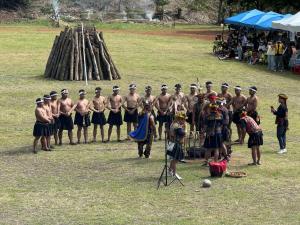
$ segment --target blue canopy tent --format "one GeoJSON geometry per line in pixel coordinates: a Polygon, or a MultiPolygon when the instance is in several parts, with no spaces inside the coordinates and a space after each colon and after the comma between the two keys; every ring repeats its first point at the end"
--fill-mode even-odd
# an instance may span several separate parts
{"type": "Polygon", "coordinates": [[[251,13],[251,11],[254,11],[252,10],[250,11],[245,11],[247,12],[240,13],[231,17],[225,19],[224,22],[226,24],[231,24],[238,25],[241,19],[243,19],[247,14],[251,13]]]}
{"type": "Polygon", "coordinates": [[[250,23],[254,18],[255,22],[260,19],[260,17],[264,15],[265,13],[256,9],[254,9],[252,10],[240,13],[234,16],[229,17],[224,20],[225,23],[228,24],[240,25],[242,26],[244,25],[244,21],[249,22],[250,19],[250,23]],[[256,19],[258,16],[259,18],[256,21],[256,19]]]}
{"type": "Polygon", "coordinates": [[[261,30],[272,30],[272,22],[275,21],[281,20],[281,19],[290,17],[291,15],[292,14],[288,14],[284,15],[272,12],[269,12],[258,21],[254,26],[254,28],[261,30]]]}
{"type": "Polygon", "coordinates": [[[258,10],[252,10],[251,12],[246,15],[246,16],[242,18],[238,24],[242,26],[251,27],[253,27],[255,23],[259,21],[264,15],[265,15],[267,14],[263,12],[258,10]]]}

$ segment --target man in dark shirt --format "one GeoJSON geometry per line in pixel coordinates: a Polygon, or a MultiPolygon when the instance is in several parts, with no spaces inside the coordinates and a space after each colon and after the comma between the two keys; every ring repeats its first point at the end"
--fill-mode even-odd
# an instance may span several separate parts
{"type": "Polygon", "coordinates": [[[276,114],[276,119],[275,124],[277,124],[277,136],[279,143],[280,149],[278,152],[278,154],[282,154],[287,152],[286,145],[286,132],[288,129],[288,116],[287,99],[288,99],[287,95],[283,94],[279,94],[278,97],[278,101],[280,104],[277,110],[276,111],[272,105],[271,107],[271,111],[275,116],[276,114]]]}

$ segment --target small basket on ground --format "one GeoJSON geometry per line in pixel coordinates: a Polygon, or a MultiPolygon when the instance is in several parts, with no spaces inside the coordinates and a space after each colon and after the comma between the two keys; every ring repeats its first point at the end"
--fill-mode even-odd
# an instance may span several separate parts
{"type": "Polygon", "coordinates": [[[231,172],[227,172],[226,175],[227,177],[238,178],[246,177],[247,175],[247,173],[240,171],[233,171],[231,172]]]}

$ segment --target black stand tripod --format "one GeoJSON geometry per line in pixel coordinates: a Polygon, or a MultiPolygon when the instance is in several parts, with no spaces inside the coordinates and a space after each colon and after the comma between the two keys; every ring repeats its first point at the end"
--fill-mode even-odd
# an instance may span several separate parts
{"type": "Polygon", "coordinates": [[[179,181],[182,186],[184,186],[184,185],[175,175],[172,177],[168,176],[168,175],[170,168],[168,165],[167,156],[167,146],[168,142],[166,132],[165,133],[165,164],[158,181],[157,186],[157,188],[158,190],[162,182],[164,186],[168,186],[172,184],[175,180],[179,181]]]}

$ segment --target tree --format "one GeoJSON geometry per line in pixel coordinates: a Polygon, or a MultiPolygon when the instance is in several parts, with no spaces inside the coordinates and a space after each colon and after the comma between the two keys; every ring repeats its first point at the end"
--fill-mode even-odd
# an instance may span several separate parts
{"type": "Polygon", "coordinates": [[[1,8],[8,9],[13,9],[29,7],[31,3],[31,0],[0,0],[0,10],[1,8]]]}
{"type": "Polygon", "coordinates": [[[168,4],[169,4],[169,0],[154,0],[154,2],[156,6],[156,13],[160,14],[161,15],[161,19],[165,18],[164,17],[164,6],[168,4]]]}

